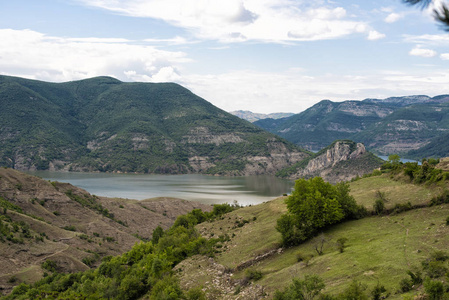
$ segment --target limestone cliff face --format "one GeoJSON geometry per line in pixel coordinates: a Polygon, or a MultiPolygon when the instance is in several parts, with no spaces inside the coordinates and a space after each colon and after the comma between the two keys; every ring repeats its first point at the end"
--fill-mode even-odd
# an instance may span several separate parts
{"type": "Polygon", "coordinates": [[[325,180],[332,183],[349,180],[357,176],[361,176],[380,166],[381,160],[376,157],[372,154],[368,152],[363,144],[350,141],[335,141],[332,145],[316,154],[316,156],[310,159],[305,167],[297,169],[297,172],[290,176],[290,179],[307,178],[318,176],[322,177],[325,180]]]}
{"type": "Polygon", "coordinates": [[[294,164],[302,160],[306,159],[309,155],[303,152],[289,150],[286,145],[278,140],[273,138],[267,141],[268,155],[262,156],[250,156],[246,158],[248,162],[243,171],[243,175],[260,175],[265,174],[270,175],[274,175],[280,170],[290,165],[290,164],[294,164]]]}
{"type": "MultiPolygon", "coordinates": [[[[289,148],[286,143],[276,138],[268,138],[265,143],[265,153],[254,155],[249,154],[244,156],[231,155],[223,159],[226,163],[234,161],[242,163],[242,168],[238,170],[211,171],[220,169],[213,169],[219,166],[221,162],[212,156],[206,155],[193,155],[189,157],[189,167],[196,173],[207,173],[221,175],[241,176],[252,175],[274,175],[280,170],[288,166],[296,163],[310,156],[305,152],[289,148]]],[[[213,141],[219,141],[211,136],[202,140],[211,143],[213,141]]],[[[239,143],[243,149],[247,145],[244,143],[239,143]]]]}

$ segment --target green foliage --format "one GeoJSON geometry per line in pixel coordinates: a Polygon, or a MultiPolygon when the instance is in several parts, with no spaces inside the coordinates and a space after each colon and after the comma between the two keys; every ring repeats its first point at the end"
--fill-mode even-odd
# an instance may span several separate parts
{"type": "MultiPolygon", "coordinates": [[[[175,265],[187,257],[198,254],[207,255],[213,254],[215,244],[225,239],[225,235],[219,239],[207,240],[201,237],[194,227],[198,222],[194,216],[198,216],[204,221],[201,216],[213,217],[215,215],[196,210],[183,217],[179,217],[173,226],[165,231],[158,230],[154,232],[162,232],[158,238],[146,243],[142,242],[138,243],[129,251],[120,256],[112,257],[105,257],[97,269],[75,274],[62,274],[56,273],[57,267],[55,261],[47,260],[42,264],[42,268],[53,273],[31,286],[22,287],[9,296],[8,299],[21,299],[31,295],[39,295],[43,298],[62,299],[86,298],[91,299],[137,299],[146,294],[150,299],[205,299],[204,293],[199,289],[194,289],[186,293],[181,290],[179,283],[172,270],[175,265]]],[[[98,260],[97,254],[83,258],[85,265],[91,266],[98,260]]],[[[224,210],[217,209],[217,213],[224,210]]]]}
{"type": "Polygon", "coordinates": [[[297,180],[295,184],[295,188],[291,195],[286,199],[288,213],[282,216],[278,219],[276,229],[282,234],[282,242],[285,246],[289,246],[298,244],[313,236],[319,229],[339,222],[343,220],[360,217],[360,208],[355,202],[354,198],[349,195],[349,186],[343,183],[332,185],[323,181],[319,176],[309,180],[301,179],[297,180]]]}
{"type": "Polygon", "coordinates": [[[400,161],[400,156],[396,154],[392,154],[388,156],[388,158],[387,162],[393,165],[399,165],[400,161]]]}
{"type": "Polygon", "coordinates": [[[72,225],[67,225],[62,228],[68,231],[76,231],[76,227],[72,225]]]}
{"type": "Polygon", "coordinates": [[[384,201],[383,201],[380,199],[376,199],[374,204],[373,207],[375,213],[379,215],[382,214],[385,208],[385,206],[384,201]]]}
{"type": "Polygon", "coordinates": [[[316,275],[306,275],[303,280],[293,279],[291,284],[283,291],[276,291],[273,300],[309,300],[316,299],[324,288],[325,286],[324,282],[321,278],[316,275]]]}
{"type": "Polygon", "coordinates": [[[445,290],[443,283],[440,281],[428,279],[424,282],[425,293],[429,296],[428,300],[438,300],[443,299],[443,295],[445,290]]]}
{"type": "Polygon", "coordinates": [[[152,240],[153,244],[157,244],[160,238],[163,236],[164,232],[164,231],[161,226],[157,226],[153,231],[152,236],[152,240]]]}
{"type": "Polygon", "coordinates": [[[251,269],[247,269],[245,272],[245,276],[248,280],[252,280],[257,281],[261,279],[262,279],[263,275],[261,271],[259,270],[251,269]]]}
{"type": "Polygon", "coordinates": [[[337,247],[340,253],[343,253],[346,246],[346,243],[348,239],[346,237],[342,237],[338,239],[337,240],[337,247]]]}
{"type": "Polygon", "coordinates": [[[410,270],[408,270],[407,273],[410,277],[410,278],[412,285],[418,285],[422,283],[423,281],[422,277],[421,272],[422,271],[418,270],[414,272],[410,270]]]}
{"type": "Polygon", "coordinates": [[[338,299],[345,300],[368,300],[368,296],[366,295],[365,291],[367,287],[363,284],[360,282],[356,280],[355,280],[351,282],[351,283],[345,290],[343,293],[338,296],[338,299]]]}
{"type": "Polygon", "coordinates": [[[411,290],[412,290],[413,285],[412,281],[408,278],[403,278],[399,283],[399,290],[403,293],[405,293],[411,290]]]}
{"type": "Polygon", "coordinates": [[[43,262],[42,261],[41,268],[43,269],[53,273],[56,272],[57,268],[57,263],[55,261],[48,259],[43,262]]]}
{"type": "Polygon", "coordinates": [[[3,209],[15,211],[20,213],[24,213],[23,212],[22,208],[12,203],[6,199],[0,196],[0,207],[4,208],[3,209]]]}
{"type": "Polygon", "coordinates": [[[375,286],[371,292],[372,298],[374,300],[379,300],[383,299],[387,297],[385,294],[387,291],[383,285],[382,285],[378,282],[376,286],[375,286]]]}
{"type": "Polygon", "coordinates": [[[0,125],[6,138],[0,142],[0,165],[14,167],[16,157],[24,157],[27,168],[48,169],[51,162],[63,162],[55,166],[61,168],[70,164],[77,170],[109,172],[113,171],[168,174],[189,173],[193,171],[189,162],[189,156],[206,156],[215,166],[210,169],[201,170],[202,173],[239,174],[247,164],[246,156],[266,156],[271,152],[270,144],[274,141],[290,150],[302,151],[294,145],[216,107],[177,84],[169,83],[124,83],[112,78],[100,77],[79,81],[56,84],[5,76],[0,76],[0,125]],[[224,137],[224,143],[215,143],[214,137],[224,137]],[[24,117],[31,122],[23,122],[24,117]]]}
{"type": "Polygon", "coordinates": [[[189,289],[186,294],[186,299],[189,300],[207,300],[207,299],[205,294],[200,287],[197,287],[189,289]]]}

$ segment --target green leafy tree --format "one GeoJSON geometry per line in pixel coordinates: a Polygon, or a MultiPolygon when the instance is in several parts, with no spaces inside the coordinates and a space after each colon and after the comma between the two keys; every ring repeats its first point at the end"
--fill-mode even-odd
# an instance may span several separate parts
{"type": "Polygon", "coordinates": [[[337,223],[346,218],[354,218],[360,209],[357,205],[353,197],[349,196],[349,186],[346,184],[332,185],[326,182],[320,177],[316,177],[308,180],[304,179],[298,179],[295,184],[295,188],[291,195],[286,199],[288,213],[277,220],[277,229],[282,235],[282,241],[285,246],[289,246],[298,244],[311,237],[316,233],[318,229],[337,223]]]}
{"type": "Polygon", "coordinates": [[[161,226],[157,226],[153,231],[152,236],[152,240],[153,244],[157,244],[160,238],[163,236],[164,232],[164,231],[161,226]]]}
{"type": "Polygon", "coordinates": [[[393,165],[398,165],[400,162],[400,156],[396,154],[392,154],[388,156],[388,162],[392,164],[393,165]]]}

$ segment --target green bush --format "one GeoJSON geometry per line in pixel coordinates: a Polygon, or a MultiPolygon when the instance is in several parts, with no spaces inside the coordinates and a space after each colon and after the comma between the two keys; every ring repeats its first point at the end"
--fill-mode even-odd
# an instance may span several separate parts
{"type": "Polygon", "coordinates": [[[283,291],[277,290],[274,295],[274,300],[288,300],[309,299],[313,299],[319,296],[321,292],[325,287],[324,281],[316,275],[306,275],[304,279],[300,280],[295,278],[293,279],[291,284],[283,291]]]}
{"type": "Polygon", "coordinates": [[[245,276],[248,280],[252,280],[256,281],[260,280],[263,276],[262,272],[258,270],[248,269],[245,272],[245,276]]]}
{"type": "Polygon", "coordinates": [[[376,199],[374,203],[373,208],[374,212],[378,215],[382,214],[385,208],[385,206],[384,201],[380,199],[376,199]]]}
{"type": "Polygon", "coordinates": [[[442,299],[444,292],[444,287],[442,282],[440,281],[427,279],[424,283],[424,286],[426,294],[428,295],[430,300],[438,300],[442,299]]]}

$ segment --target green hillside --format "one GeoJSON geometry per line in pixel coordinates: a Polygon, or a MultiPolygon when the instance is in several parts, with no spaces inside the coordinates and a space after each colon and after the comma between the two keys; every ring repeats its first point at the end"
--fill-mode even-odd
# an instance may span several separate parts
{"type": "Polygon", "coordinates": [[[430,158],[449,157],[449,134],[444,134],[436,137],[432,139],[429,143],[418,149],[409,151],[406,155],[411,158],[417,159],[421,159],[425,157],[430,158]]]}
{"type": "MultiPolygon", "coordinates": [[[[391,97],[383,100],[375,99],[367,99],[363,101],[353,101],[335,102],[324,100],[303,112],[288,118],[277,120],[263,120],[253,123],[264,129],[279,135],[296,144],[311,150],[318,150],[328,145],[336,139],[348,139],[365,144],[367,149],[378,154],[386,155],[398,153],[404,154],[412,150],[416,150],[423,147],[433,139],[442,136],[449,128],[449,98],[446,94],[432,98],[425,96],[391,97]]],[[[420,158],[435,155],[430,148],[422,148],[419,153],[420,158]]],[[[410,154],[416,157],[419,152],[414,152],[410,154]]]]}
{"type": "MultiPolygon", "coordinates": [[[[105,259],[98,268],[71,275],[53,273],[34,284],[21,282],[6,299],[74,298],[157,299],[274,299],[285,299],[275,293],[288,287],[293,279],[306,280],[312,276],[324,284],[320,294],[325,294],[327,299],[377,299],[372,292],[377,290],[382,299],[410,299],[432,295],[440,299],[448,286],[446,274],[449,269],[447,249],[449,245],[448,234],[449,199],[447,190],[449,174],[436,169],[432,165],[402,164],[389,164],[383,166],[383,171],[349,183],[350,192],[358,205],[364,205],[366,209],[365,217],[346,221],[322,228],[315,237],[293,247],[281,248],[281,235],[276,229],[277,221],[287,210],[284,197],[257,205],[237,209],[228,205],[216,205],[209,214],[196,210],[178,218],[169,230],[154,230],[152,242],[136,244],[132,250],[122,255],[105,259]],[[384,203],[382,211],[374,204],[379,201],[384,203]]],[[[299,285],[295,288],[304,290],[304,286],[299,285]]],[[[324,299],[316,296],[307,299],[324,299]]]]}
{"type": "Polygon", "coordinates": [[[297,161],[308,155],[292,144],[258,128],[250,123],[221,110],[177,84],[169,83],[124,83],[112,78],[102,77],[64,83],[51,83],[4,76],[0,76],[0,165],[22,169],[61,169],[79,171],[109,171],[155,173],[177,173],[248,174],[273,173],[291,161],[297,161]],[[279,164],[273,164],[272,153],[283,157],[279,164]],[[255,162],[254,157],[264,157],[263,161],[255,162]]]}

